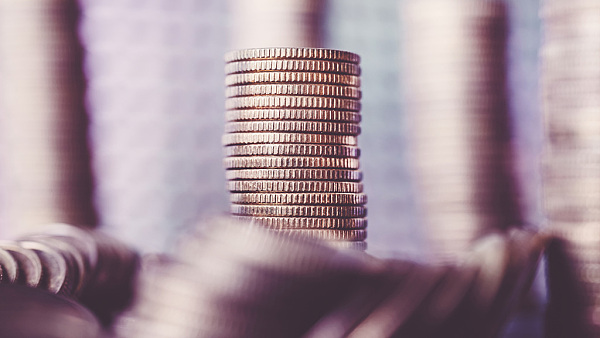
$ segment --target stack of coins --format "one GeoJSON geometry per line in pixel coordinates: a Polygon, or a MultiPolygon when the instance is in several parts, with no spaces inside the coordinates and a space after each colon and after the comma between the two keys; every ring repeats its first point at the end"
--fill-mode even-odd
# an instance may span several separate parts
{"type": "Polygon", "coordinates": [[[468,251],[473,240],[487,233],[503,230],[520,219],[514,176],[511,167],[509,120],[505,88],[505,51],[507,28],[506,10],[503,2],[466,0],[450,2],[441,0],[407,1],[402,10],[404,40],[404,80],[407,93],[405,102],[411,125],[411,154],[417,190],[417,198],[427,239],[431,245],[430,251],[435,259],[450,259],[468,251]]]}
{"type": "Polygon", "coordinates": [[[600,113],[600,64],[597,60],[600,43],[600,3],[582,0],[567,1],[545,0],[542,4],[541,15],[543,22],[544,40],[540,51],[541,69],[542,104],[546,127],[546,147],[542,162],[544,203],[550,231],[556,235],[556,241],[548,250],[547,271],[549,294],[547,326],[548,337],[562,337],[566,336],[593,337],[600,335],[600,279],[597,272],[600,265],[600,128],[600,118],[596,114],[600,113]]]}
{"type": "Polygon", "coordinates": [[[95,225],[96,217],[92,201],[92,180],[87,143],[87,117],[83,101],[85,85],[82,67],[82,52],[77,33],[78,13],[78,2],[74,0],[36,0],[32,1],[0,0],[0,9],[0,138],[0,219],[3,225],[0,231],[10,236],[31,231],[38,225],[53,222],[62,222],[85,225],[95,225]]]}
{"type": "Polygon", "coordinates": [[[360,71],[358,55],[337,50],[304,48],[241,49],[226,54],[226,109],[226,133],[223,138],[226,154],[225,163],[229,189],[231,193],[231,212],[241,219],[251,219],[271,229],[276,229],[291,235],[301,235],[343,243],[353,247],[364,248],[366,235],[366,199],[361,182],[362,174],[359,170],[360,150],[357,146],[357,137],[360,132],[360,71]]]}

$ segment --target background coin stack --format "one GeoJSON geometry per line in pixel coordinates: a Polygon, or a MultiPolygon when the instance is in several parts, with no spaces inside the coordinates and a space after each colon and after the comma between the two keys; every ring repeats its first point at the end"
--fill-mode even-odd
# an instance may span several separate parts
{"type": "Polygon", "coordinates": [[[403,25],[404,81],[407,93],[405,101],[412,134],[410,141],[412,162],[417,190],[417,198],[426,236],[430,245],[429,251],[437,259],[449,259],[469,251],[472,241],[484,234],[505,229],[520,219],[509,147],[509,123],[505,87],[506,10],[503,2],[469,0],[449,2],[438,0],[406,1],[401,12],[403,25]]]}
{"type": "Polygon", "coordinates": [[[36,0],[32,1],[0,0],[0,9],[0,218],[1,222],[0,233],[10,236],[29,231],[41,224],[60,222],[93,226],[97,220],[92,201],[92,180],[87,143],[87,117],[83,101],[85,85],[82,67],[82,52],[77,35],[78,5],[77,0],[36,0]]]}
{"type": "Polygon", "coordinates": [[[600,50],[600,2],[577,0],[565,2],[558,0],[544,0],[542,4],[541,14],[543,25],[544,40],[540,50],[541,70],[542,103],[546,129],[546,148],[542,159],[543,173],[544,203],[550,231],[558,238],[548,250],[547,271],[549,294],[546,331],[548,337],[576,336],[581,337],[596,337],[600,335],[600,280],[598,272],[600,265],[600,68],[598,57],[600,50]]]}
{"type": "Polygon", "coordinates": [[[304,48],[269,48],[232,51],[226,55],[226,95],[227,121],[223,138],[226,155],[224,162],[227,170],[228,188],[231,192],[231,212],[243,219],[252,219],[270,229],[276,229],[291,235],[299,235],[333,241],[340,245],[363,248],[366,235],[366,196],[361,183],[362,175],[358,169],[360,151],[357,145],[357,136],[360,132],[360,71],[358,55],[337,50],[304,48]]]}

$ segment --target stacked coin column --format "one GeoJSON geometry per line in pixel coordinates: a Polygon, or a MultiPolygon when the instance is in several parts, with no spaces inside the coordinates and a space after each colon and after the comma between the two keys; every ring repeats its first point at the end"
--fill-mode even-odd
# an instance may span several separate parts
{"type": "Polygon", "coordinates": [[[557,238],[547,251],[547,271],[549,295],[546,332],[547,337],[596,337],[600,335],[600,116],[600,63],[597,56],[600,51],[600,3],[580,0],[571,1],[547,0],[542,2],[541,16],[543,21],[544,40],[540,51],[542,100],[546,131],[546,146],[542,161],[544,204],[550,229],[557,238]]]}
{"type": "Polygon", "coordinates": [[[366,197],[361,183],[362,175],[359,169],[359,150],[356,137],[360,132],[360,109],[359,56],[352,53],[325,49],[297,48],[272,48],[240,50],[226,54],[226,102],[227,114],[226,133],[223,138],[226,154],[225,162],[228,188],[231,192],[231,211],[241,219],[252,220],[271,229],[276,229],[290,235],[304,235],[354,247],[364,247],[366,235],[366,197]]]}
{"type": "Polygon", "coordinates": [[[509,126],[505,87],[506,10],[502,2],[465,0],[461,1],[420,0],[407,2],[402,8],[404,65],[404,85],[408,95],[404,98],[411,125],[411,158],[422,222],[433,258],[447,260],[468,252],[473,240],[485,234],[503,229],[519,219],[512,172],[509,142],[509,126]]]}
{"type": "Polygon", "coordinates": [[[92,202],[92,181],[87,144],[87,117],[83,102],[85,84],[81,64],[81,50],[77,35],[78,3],[73,0],[35,0],[31,1],[1,0],[0,5],[0,149],[1,202],[0,219],[2,226],[0,232],[9,235],[30,231],[34,227],[47,222],[66,222],[79,225],[95,225],[96,217],[92,202]]]}

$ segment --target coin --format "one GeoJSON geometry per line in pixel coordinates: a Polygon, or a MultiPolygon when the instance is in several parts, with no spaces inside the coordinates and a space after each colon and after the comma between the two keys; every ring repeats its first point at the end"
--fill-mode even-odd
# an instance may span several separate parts
{"type": "Polygon", "coordinates": [[[228,122],[225,126],[225,131],[228,133],[251,132],[299,132],[315,134],[333,134],[356,135],[360,134],[360,128],[358,124],[350,123],[322,122],[308,121],[245,121],[241,122],[228,122]]]}
{"type": "Polygon", "coordinates": [[[77,249],[83,256],[85,258],[86,270],[89,271],[96,269],[98,262],[98,247],[93,235],[92,232],[83,228],[62,223],[56,223],[52,224],[49,224],[44,227],[44,235],[51,236],[57,240],[65,242],[77,248],[77,249]]]}
{"type": "Polygon", "coordinates": [[[225,113],[227,121],[246,121],[269,120],[305,120],[326,121],[352,123],[358,123],[361,121],[361,117],[360,113],[347,111],[328,110],[308,109],[259,109],[257,110],[251,109],[245,110],[230,110],[225,113]]]}
{"type": "Polygon", "coordinates": [[[354,182],[317,181],[307,181],[297,180],[293,181],[273,180],[254,180],[250,181],[230,181],[226,184],[229,191],[236,192],[285,192],[289,193],[300,192],[312,192],[335,193],[360,193],[363,191],[363,187],[362,183],[354,182]]]}
{"type": "Polygon", "coordinates": [[[318,230],[310,229],[312,230],[298,229],[286,229],[284,230],[277,230],[278,233],[285,236],[289,236],[320,240],[331,241],[363,241],[367,238],[367,234],[366,230],[324,230],[316,229],[318,230]]]}
{"type": "Polygon", "coordinates": [[[225,61],[229,62],[245,60],[264,59],[311,59],[337,61],[342,61],[354,63],[359,63],[360,59],[359,55],[344,51],[330,49],[314,48],[293,48],[287,47],[285,48],[260,48],[231,51],[225,54],[225,61]]]}
{"type": "Polygon", "coordinates": [[[240,205],[235,204],[231,205],[231,214],[238,215],[263,216],[300,217],[330,217],[334,218],[341,217],[349,217],[354,218],[366,216],[366,208],[362,206],[299,206],[277,205],[240,205]]]}
{"type": "Polygon", "coordinates": [[[0,249],[0,266],[2,269],[2,277],[1,284],[10,283],[15,283],[17,279],[18,273],[18,264],[10,253],[5,250],[0,249]]]}
{"type": "Polygon", "coordinates": [[[352,75],[360,75],[360,67],[356,64],[336,61],[308,60],[285,59],[283,60],[260,60],[238,61],[225,64],[225,73],[230,74],[250,72],[277,71],[308,72],[313,72],[336,73],[352,75]]]}
{"type": "Polygon", "coordinates": [[[252,157],[226,157],[224,160],[225,168],[230,169],[259,168],[329,168],[352,169],[358,169],[359,165],[358,159],[352,158],[339,158],[317,157],[303,157],[281,156],[256,156],[252,157]]]}
{"type": "Polygon", "coordinates": [[[331,169],[244,169],[242,170],[228,170],[225,172],[227,180],[316,180],[339,181],[362,181],[362,172],[357,170],[331,169]]]}
{"type": "Polygon", "coordinates": [[[360,78],[355,75],[309,72],[274,72],[242,73],[225,75],[225,84],[229,86],[245,84],[270,83],[308,83],[323,84],[340,85],[360,87],[360,78]]]}
{"type": "Polygon", "coordinates": [[[360,154],[360,149],[353,146],[338,146],[298,144],[259,144],[257,145],[250,145],[230,146],[225,148],[225,152],[226,156],[310,156],[341,157],[358,158],[360,154]]]}
{"type": "Polygon", "coordinates": [[[234,219],[247,222],[253,222],[263,227],[271,229],[362,229],[366,228],[368,223],[365,218],[325,218],[303,217],[275,217],[253,216],[247,216],[233,215],[234,219]]]}
{"type": "Polygon", "coordinates": [[[14,242],[4,241],[0,243],[0,248],[10,253],[17,263],[18,270],[17,275],[17,284],[26,285],[30,287],[37,287],[40,283],[42,279],[42,272],[43,274],[42,264],[39,258],[32,250],[26,249],[14,242]]]}
{"type": "Polygon", "coordinates": [[[347,193],[279,193],[267,194],[244,193],[240,194],[230,194],[230,202],[238,204],[280,204],[295,205],[299,204],[320,205],[361,205],[366,204],[367,198],[365,194],[347,193]]]}
{"type": "Polygon", "coordinates": [[[223,134],[222,143],[225,145],[248,144],[275,143],[290,143],[323,144],[357,145],[357,136],[342,135],[320,134],[296,133],[232,133],[232,134],[223,134]]]}
{"type": "Polygon", "coordinates": [[[283,95],[306,96],[321,96],[347,98],[357,99],[361,99],[361,92],[357,87],[333,85],[315,84],[261,84],[259,85],[248,85],[230,86],[226,88],[226,97],[252,96],[259,95],[283,95]]]}
{"type": "Polygon", "coordinates": [[[19,241],[19,245],[26,249],[31,250],[36,253],[40,260],[42,268],[42,278],[40,287],[45,289],[52,293],[56,293],[69,294],[73,291],[72,278],[66,262],[65,258],[60,255],[57,251],[46,245],[32,241],[19,241]]]}
{"type": "Polygon", "coordinates": [[[361,107],[359,100],[327,97],[301,96],[286,96],[282,95],[278,96],[275,95],[271,96],[260,96],[238,97],[230,98],[226,99],[225,106],[227,110],[244,109],[267,108],[303,108],[326,109],[339,110],[360,111],[361,107]]]}
{"type": "Polygon", "coordinates": [[[58,238],[39,234],[21,238],[21,240],[25,240],[34,241],[48,246],[58,251],[65,258],[69,270],[69,274],[73,280],[73,294],[78,294],[84,286],[89,273],[89,268],[86,263],[85,255],[80,252],[78,248],[71,244],[58,238]]]}

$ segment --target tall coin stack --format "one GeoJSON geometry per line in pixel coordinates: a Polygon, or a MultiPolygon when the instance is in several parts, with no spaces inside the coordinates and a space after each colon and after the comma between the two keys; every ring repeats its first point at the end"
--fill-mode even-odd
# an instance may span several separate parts
{"type": "Polygon", "coordinates": [[[226,55],[226,133],[223,138],[226,155],[224,162],[227,170],[228,188],[231,193],[231,212],[243,220],[252,220],[269,228],[291,235],[301,235],[330,241],[343,246],[364,248],[366,235],[366,199],[361,182],[362,174],[358,169],[360,151],[356,144],[360,130],[360,57],[355,54],[336,50],[309,48],[264,48],[232,51],[226,55]]]}
{"type": "Polygon", "coordinates": [[[453,259],[468,252],[473,241],[485,234],[502,230],[519,220],[511,163],[509,140],[509,125],[505,87],[505,51],[507,24],[505,5],[501,2],[467,0],[450,2],[441,0],[417,0],[408,2],[402,7],[404,66],[404,81],[407,92],[405,99],[407,111],[411,124],[411,153],[419,204],[423,225],[433,258],[442,260],[453,259]]]}
{"type": "Polygon", "coordinates": [[[546,128],[546,147],[542,162],[544,195],[544,203],[550,230],[557,238],[548,250],[547,269],[549,296],[546,328],[548,337],[596,337],[600,335],[600,242],[600,122],[600,62],[597,57],[600,50],[600,2],[577,0],[572,1],[546,0],[542,2],[541,16],[543,23],[544,40],[540,51],[542,99],[546,128]]]}

